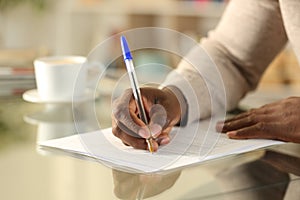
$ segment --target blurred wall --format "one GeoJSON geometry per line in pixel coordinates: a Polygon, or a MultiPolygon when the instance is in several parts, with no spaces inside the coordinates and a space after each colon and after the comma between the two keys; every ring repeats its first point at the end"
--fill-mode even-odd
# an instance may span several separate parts
{"type": "Polygon", "coordinates": [[[37,10],[28,4],[22,4],[12,8],[0,14],[0,49],[47,49],[50,54],[77,54],[86,55],[94,47],[109,36],[117,32],[137,27],[150,26],[156,26],[174,29],[188,34],[196,39],[206,34],[207,31],[216,25],[220,17],[225,6],[225,3],[218,3],[196,4],[191,1],[184,1],[166,0],[153,4],[153,1],[147,0],[142,1],[132,0],[123,1],[117,0],[48,0],[49,4],[45,10],[37,10]]]}

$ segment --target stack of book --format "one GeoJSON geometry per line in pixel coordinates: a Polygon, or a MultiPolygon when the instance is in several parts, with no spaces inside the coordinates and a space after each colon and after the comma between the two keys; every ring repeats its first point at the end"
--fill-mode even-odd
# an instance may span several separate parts
{"type": "Polygon", "coordinates": [[[35,80],[33,64],[34,59],[40,56],[47,54],[47,51],[43,49],[9,49],[5,48],[0,50],[0,98],[7,97],[16,96],[20,96],[27,90],[32,89],[36,87],[35,80]]]}
{"type": "Polygon", "coordinates": [[[20,96],[27,90],[35,88],[35,80],[34,71],[33,67],[16,67],[0,66],[0,97],[16,96],[20,96]]]}

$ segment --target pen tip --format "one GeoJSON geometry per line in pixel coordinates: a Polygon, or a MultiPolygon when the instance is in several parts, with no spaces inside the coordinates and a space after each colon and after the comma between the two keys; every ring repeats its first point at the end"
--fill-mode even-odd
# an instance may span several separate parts
{"type": "Polygon", "coordinates": [[[154,150],[153,147],[153,139],[151,138],[150,138],[146,139],[146,140],[148,147],[149,153],[150,151],[153,155],[154,150]]]}

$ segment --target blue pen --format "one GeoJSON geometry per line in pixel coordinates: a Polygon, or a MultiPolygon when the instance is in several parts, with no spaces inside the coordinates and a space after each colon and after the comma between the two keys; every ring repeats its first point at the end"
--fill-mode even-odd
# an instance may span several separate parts
{"type": "MultiPolygon", "coordinates": [[[[142,121],[147,125],[148,125],[148,122],[146,114],[142,100],[141,94],[135,71],[133,62],[130,50],[125,37],[123,36],[121,36],[120,41],[121,39],[121,44],[124,60],[129,77],[134,97],[135,100],[138,108],[139,115],[142,121]]],[[[150,130],[150,137],[146,139],[149,151],[152,153],[153,151],[153,140],[152,135],[150,130]]]]}

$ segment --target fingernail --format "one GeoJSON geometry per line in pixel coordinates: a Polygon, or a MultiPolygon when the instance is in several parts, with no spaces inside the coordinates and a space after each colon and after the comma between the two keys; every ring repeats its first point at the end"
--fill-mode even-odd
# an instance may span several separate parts
{"type": "Polygon", "coordinates": [[[150,124],[150,128],[149,126],[152,136],[155,138],[161,133],[162,129],[162,127],[160,125],[156,124],[152,124],[151,126],[150,124]]]}
{"type": "Polygon", "coordinates": [[[236,133],[236,131],[231,131],[226,133],[228,137],[231,137],[236,136],[237,131],[236,133]]]}
{"type": "Polygon", "coordinates": [[[144,138],[149,138],[150,137],[150,133],[148,128],[146,127],[142,127],[144,128],[141,128],[138,132],[139,135],[144,138]]]}
{"type": "Polygon", "coordinates": [[[170,142],[170,138],[168,137],[166,137],[162,139],[160,143],[160,145],[165,145],[169,143],[170,142]]]}

